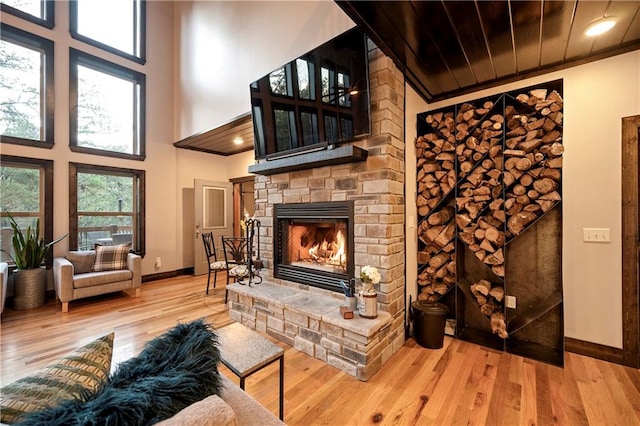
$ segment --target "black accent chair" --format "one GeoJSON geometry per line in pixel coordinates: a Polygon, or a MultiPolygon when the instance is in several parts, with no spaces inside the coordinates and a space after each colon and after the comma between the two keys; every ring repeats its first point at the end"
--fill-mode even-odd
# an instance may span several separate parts
{"type": "Polygon", "coordinates": [[[217,251],[215,245],[215,239],[212,231],[208,233],[201,233],[208,264],[208,275],[206,293],[208,295],[212,271],[214,274],[213,288],[216,288],[217,273],[223,271],[227,271],[227,262],[223,259],[218,260],[217,255],[217,251]]]}

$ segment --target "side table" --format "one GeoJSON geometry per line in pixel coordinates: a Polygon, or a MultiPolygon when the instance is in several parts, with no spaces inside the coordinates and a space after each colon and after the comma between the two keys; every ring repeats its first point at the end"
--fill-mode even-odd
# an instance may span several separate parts
{"type": "Polygon", "coordinates": [[[234,374],[240,378],[240,389],[245,390],[245,379],[254,373],[279,360],[280,365],[279,378],[279,418],[283,421],[284,403],[283,399],[284,393],[284,349],[247,327],[237,322],[216,330],[219,342],[222,363],[230,369],[234,374]]]}

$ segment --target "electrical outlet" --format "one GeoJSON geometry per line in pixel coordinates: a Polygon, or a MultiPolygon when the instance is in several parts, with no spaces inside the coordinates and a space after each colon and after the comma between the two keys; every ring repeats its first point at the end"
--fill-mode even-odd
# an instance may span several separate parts
{"type": "Polygon", "coordinates": [[[608,243],[610,243],[610,228],[583,228],[583,241],[585,242],[608,243]]]}
{"type": "Polygon", "coordinates": [[[415,225],[414,218],[413,216],[408,216],[407,219],[407,224],[408,228],[414,228],[415,225]]]}
{"type": "Polygon", "coordinates": [[[155,262],[155,266],[156,268],[160,268],[161,266],[161,259],[160,257],[156,257],[155,262]]]}
{"type": "Polygon", "coordinates": [[[507,308],[516,309],[516,297],[507,295],[506,297],[505,295],[505,305],[507,308]]]}

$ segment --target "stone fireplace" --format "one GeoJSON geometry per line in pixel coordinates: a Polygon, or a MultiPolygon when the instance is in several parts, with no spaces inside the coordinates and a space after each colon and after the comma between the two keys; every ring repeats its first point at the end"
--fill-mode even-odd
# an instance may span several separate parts
{"type": "Polygon", "coordinates": [[[250,287],[234,284],[229,286],[230,317],[248,326],[264,332],[336,367],[362,380],[368,380],[403,345],[405,337],[405,285],[404,82],[402,74],[377,48],[369,52],[369,70],[372,128],[371,135],[320,154],[331,157],[347,151],[348,160],[316,162],[318,153],[296,155],[294,169],[269,170],[269,160],[258,160],[255,184],[256,205],[255,214],[260,221],[260,253],[267,267],[260,272],[264,283],[250,287]],[[338,308],[345,301],[338,281],[357,276],[364,265],[376,266],[383,277],[377,287],[378,318],[371,320],[362,318],[342,319],[338,308]],[[346,253],[340,253],[340,238],[346,239],[346,253]]]}
{"type": "Polygon", "coordinates": [[[275,238],[274,246],[273,277],[333,291],[342,292],[340,281],[349,281],[354,272],[354,258],[353,201],[338,201],[334,202],[279,204],[274,205],[275,238]]]}

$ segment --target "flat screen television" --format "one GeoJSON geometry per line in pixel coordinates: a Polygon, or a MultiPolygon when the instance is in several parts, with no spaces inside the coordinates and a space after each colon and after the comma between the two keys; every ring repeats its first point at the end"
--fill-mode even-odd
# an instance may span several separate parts
{"type": "Polygon", "coordinates": [[[298,152],[346,142],[370,133],[370,114],[367,41],[364,31],[354,28],[278,68],[250,85],[255,151],[255,159],[271,159],[291,155],[298,152]]]}

